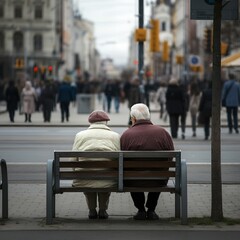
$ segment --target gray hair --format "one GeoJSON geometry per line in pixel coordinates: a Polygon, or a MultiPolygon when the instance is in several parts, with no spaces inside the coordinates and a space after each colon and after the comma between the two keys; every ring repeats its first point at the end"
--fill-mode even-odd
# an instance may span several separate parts
{"type": "Polygon", "coordinates": [[[133,117],[137,120],[150,120],[150,114],[149,109],[145,104],[141,103],[136,103],[138,104],[135,104],[131,107],[130,116],[133,117]]]}

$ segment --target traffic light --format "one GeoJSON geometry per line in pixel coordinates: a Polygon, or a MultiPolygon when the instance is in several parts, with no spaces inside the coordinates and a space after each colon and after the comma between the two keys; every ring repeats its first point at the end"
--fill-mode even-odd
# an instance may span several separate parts
{"type": "Polygon", "coordinates": [[[151,27],[152,25],[150,36],[150,51],[152,52],[156,52],[160,51],[159,44],[159,20],[152,19],[151,22],[151,27]]]}
{"type": "Polygon", "coordinates": [[[53,67],[54,66],[50,65],[48,67],[48,74],[51,75],[52,75],[53,67]]]}
{"type": "Polygon", "coordinates": [[[163,44],[162,59],[164,62],[168,62],[169,60],[169,48],[168,41],[164,41],[163,44]]]}
{"type": "Polygon", "coordinates": [[[34,77],[37,77],[39,71],[39,67],[35,64],[33,67],[33,73],[34,77]]]}
{"type": "Polygon", "coordinates": [[[15,68],[21,69],[24,68],[24,59],[20,58],[16,58],[15,61],[15,68]]]}
{"type": "Polygon", "coordinates": [[[142,42],[146,41],[146,29],[142,28],[139,28],[135,30],[135,41],[142,42]]]}
{"type": "Polygon", "coordinates": [[[183,60],[184,60],[182,55],[176,55],[176,63],[179,64],[183,64],[183,60]]]}
{"type": "Polygon", "coordinates": [[[204,41],[205,41],[204,45],[205,53],[211,53],[212,51],[212,30],[208,28],[205,29],[204,37],[204,41]]]}
{"type": "Polygon", "coordinates": [[[229,45],[226,43],[225,42],[221,42],[221,55],[225,56],[228,55],[229,45]]]}

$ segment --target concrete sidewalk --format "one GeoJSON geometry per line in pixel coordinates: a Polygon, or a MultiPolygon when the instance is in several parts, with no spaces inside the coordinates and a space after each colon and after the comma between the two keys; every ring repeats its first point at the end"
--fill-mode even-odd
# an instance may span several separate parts
{"type": "MultiPolygon", "coordinates": [[[[48,230],[61,229],[94,230],[110,230],[114,229],[118,230],[122,229],[127,230],[157,230],[167,228],[192,228],[194,224],[190,222],[189,226],[180,226],[180,220],[174,219],[174,194],[166,193],[161,194],[156,211],[160,217],[160,221],[134,221],[131,216],[137,212],[134,206],[129,193],[112,193],[110,200],[108,212],[109,216],[109,220],[88,220],[88,211],[84,195],[81,193],[70,193],[58,194],[56,197],[56,218],[53,225],[49,226],[45,224],[46,208],[46,184],[9,184],[9,219],[0,225],[0,230],[16,230],[20,229],[29,230],[37,229],[48,230]]],[[[188,218],[195,218],[210,217],[211,213],[211,186],[200,184],[188,184],[188,218]]],[[[223,185],[223,201],[224,217],[235,219],[240,219],[240,185],[223,185]]],[[[218,227],[228,227],[223,224],[219,224],[218,227]]],[[[216,228],[216,224],[208,227],[216,228]]]]}
{"type": "MultiPolygon", "coordinates": [[[[43,123],[43,116],[42,112],[34,112],[32,115],[32,123],[25,123],[24,120],[25,119],[24,114],[19,114],[18,110],[15,113],[15,123],[11,123],[9,119],[8,113],[3,111],[0,115],[0,126],[43,126],[41,127],[48,126],[66,126],[64,127],[71,126],[89,126],[88,119],[89,113],[78,113],[77,104],[74,106],[71,102],[70,109],[70,117],[69,122],[61,123],[61,115],[59,107],[59,104],[57,104],[56,110],[52,112],[51,121],[50,123],[43,123]]],[[[112,104],[112,108],[109,114],[110,117],[109,126],[127,126],[128,124],[129,113],[128,104],[126,100],[125,102],[120,104],[120,109],[119,113],[115,113],[113,102],[112,104]]],[[[160,116],[159,112],[160,106],[152,101],[150,104],[151,115],[151,119],[153,123],[158,125],[165,126],[169,126],[169,119],[166,114],[164,119],[160,119],[159,114],[160,116]]],[[[95,96],[95,109],[102,110],[103,108],[103,102],[98,100],[97,96],[95,96]]],[[[225,109],[222,109],[221,116],[221,125],[226,127],[226,114],[225,109]]],[[[186,121],[187,127],[191,125],[190,113],[188,112],[186,121]]]]}

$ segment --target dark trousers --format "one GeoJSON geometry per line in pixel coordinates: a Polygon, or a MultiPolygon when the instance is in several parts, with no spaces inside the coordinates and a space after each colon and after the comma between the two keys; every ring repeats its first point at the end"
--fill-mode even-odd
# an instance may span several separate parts
{"type": "Polygon", "coordinates": [[[211,117],[209,116],[205,116],[204,123],[204,129],[205,139],[209,139],[208,138],[210,135],[210,123],[211,117]]]}
{"type": "Polygon", "coordinates": [[[238,107],[228,107],[226,108],[227,110],[227,115],[228,127],[231,132],[232,130],[233,126],[236,131],[238,128],[238,107]]]}
{"type": "Polygon", "coordinates": [[[179,125],[179,118],[180,114],[171,114],[169,115],[170,121],[170,125],[172,138],[177,138],[179,125]]]}
{"type": "Polygon", "coordinates": [[[51,120],[51,109],[50,109],[47,107],[43,107],[43,114],[44,122],[50,122],[51,120]]]}
{"type": "Polygon", "coordinates": [[[10,109],[8,110],[10,121],[13,122],[14,122],[15,110],[16,109],[10,109]]]}
{"type": "Polygon", "coordinates": [[[70,102],[62,102],[60,103],[61,113],[61,119],[63,123],[66,115],[66,119],[68,122],[69,118],[69,108],[70,102]]]}
{"type": "MultiPolygon", "coordinates": [[[[134,205],[137,209],[141,211],[145,210],[145,196],[144,192],[131,192],[131,196],[133,200],[134,204],[134,205]]],[[[155,211],[155,209],[157,205],[160,194],[160,192],[149,192],[147,198],[146,207],[151,211],[155,211]]]]}

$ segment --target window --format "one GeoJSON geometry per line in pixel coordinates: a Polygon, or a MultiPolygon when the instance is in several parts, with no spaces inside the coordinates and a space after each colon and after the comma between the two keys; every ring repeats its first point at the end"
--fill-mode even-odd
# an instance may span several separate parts
{"type": "Polygon", "coordinates": [[[162,22],[162,26],[161,31],[166,31],[166,22],[162,22]]]}
{"type": "Polygon", "coordinates": [[[22,7],[20,6],[15,6],[14,11],[14,17],[17,18],[22,18],[22,7]]]}
{"type": "Polygon", "coordinates": [[[37,51],[41,51],[43,47],[43,44],[42,35],[38,34],[34,36],[34,50],[37,51]]]}
{"type": "Polygon", "coordinates": [[[4,16],[4,9],[3,5],[0,5],[0,18],[3,18],[4,16]]]}
{"type": "Polygon", "coordinates": [[[17,50],[23,50],[23,41],[24,43],[23,39],[24,41],[23,37],[23,33],[18,31],[19,32],[15,32],[13,38],[14,49],[17,50]]]}
{"type": "Polygon", "coordinates": [[[43,10],[42,6],[35,6],[35,19],[42,19],[43,17],[43,10]]]}
{"type": "Polygon", "coordinates": [[[2,32],[0,32],[0,49],[3,50],[5,46],[4,39],[4,33],[2,32]]]}

